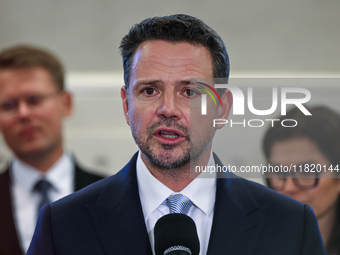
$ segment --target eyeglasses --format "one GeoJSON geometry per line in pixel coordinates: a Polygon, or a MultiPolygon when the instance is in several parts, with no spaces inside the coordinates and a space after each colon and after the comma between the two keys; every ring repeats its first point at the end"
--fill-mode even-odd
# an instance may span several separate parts
{"type": "Polygon", "coordinates": [[[277,191],[283,190],[285,187],[286,181],[289,176],[291,176],[293,182],[296,187],[302,190],[306,190],[315,188],[318,184],[319,180],[319,173],[308,173],[308,175],[304,173],[300,173],[296,172],[297,173],[271,173],[267,175],[268,186],[273,189],[277,191]]]}
{"type": "Polygon", "coordinates": [[[33,94],[25,97],[0,101],[0,118],[9,118],[14,117],[18,114],[19,110],[19,106],[21,101],[24,101],[27,107],[33,110],[34,109],[41,107],[47,99],[50,99],[56,97],[60,95],[62,91],[58,91],[51,94],[44,95],[38,94],[33,94]]]}

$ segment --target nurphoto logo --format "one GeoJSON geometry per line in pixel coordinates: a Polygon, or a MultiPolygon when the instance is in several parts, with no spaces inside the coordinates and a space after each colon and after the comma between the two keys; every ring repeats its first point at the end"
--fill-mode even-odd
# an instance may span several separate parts
{"type": "MultiPolygon", "coordinates": [[[[299,87],[266,87],[265,89],[271,92],[271,97],[266,99],[271,101],[271,107],[264,109],[259,109],[254,106],[254,98],[255,100],[254,91],[258,88],[248,87],[242,88],[247,91],[246,95],[238,86],[231,84],[224,79],[224,83],[216,83],[220,79],[214,79],[215,85],[208,85],[207,82],[199,81],[205,79],[198,79],[194,81],[196,85],[203,86],[198,88],[206,93],[201,95],[201,115],[207,115],[207,110],[208,106],[207,101],[207,93],[213,101],[217,108],[216,96],[221,106],[222,106],[222,101],[220,95],[216,90],[227,89],[232,93],[233,99],[232,116],[245,116],[245,110],[256,116],[262,116],[259,118],[253,119],[244,119],[240,122],[236,122],[232,119],[214,119],[212,123],[214,127],[220,124],[230,124],[230,128],[236,125],[246,127],[260,127],[264,126],[265,122],[270,122],[273,127],[275,121],[279,121],[279,119],[263,118],[263,116],[268,116],[274,114],[279,108],[281,117],[282,116],[286,115],[287,107],[295,105],[305,115],[311,115],[304,105],[311,100],[311,93],[308,89],[299,87]]],[[[298,124],[296,120],[292,119],[285,119],[281,121],[281,125],[285,127],[294,127],[298,124]]]]}

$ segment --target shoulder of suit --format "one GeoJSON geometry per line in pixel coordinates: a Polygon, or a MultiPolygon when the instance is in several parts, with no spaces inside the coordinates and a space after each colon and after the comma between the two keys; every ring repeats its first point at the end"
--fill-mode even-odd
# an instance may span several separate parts
{"type": "MultiPolygon", "coordinates": [[[[138,183],[129,175],[134,175],[129,172],[129,163],[125,167],[116,174],[105,178],[91,184],[82,189],[71,194],[53,203],[52,204],[52,208],[67,206],[78,206],[76,205],[82,206],[85,204],[95,204],[97,200],[106,195],[107,194],[112,194],[117,197],[121,194],[123,194],[126,189],[133,183],[138,183]]],[[[115,199],[114,197],[111,199],[115,199]]]]}
{"type": "Polygon", "coordinates": [[[7,166],[6,168],[1,171],[0,174],[0,180],[4,180],[4,179],[8,180],[10,178],[9,169],[7,166]]]}

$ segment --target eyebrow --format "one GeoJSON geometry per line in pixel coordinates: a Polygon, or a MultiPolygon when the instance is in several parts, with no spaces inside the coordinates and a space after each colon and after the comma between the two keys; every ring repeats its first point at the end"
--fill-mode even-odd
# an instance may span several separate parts
{"type": "MultiPolygon", "coordinates": [[[[137,82],[135,87],[146,85],[152,85],[154,86],[158,84],[163,84],[165,83],[161,80],[149,80],[145,79],[147,80],[142,80],[137,82]]],[[[191,84],[190,79],[186,80],[181,80],[177,82],[176,81],[176,86],[177,84],[180,85],[189,85],[191,84]]]]}
{"type": "Polygon", "coordinates": [[[183,80],[179,81],[179,84],[183,84],[187,85],[191,84],[190,79],[188,80],[183,80]]]}
{"type": "Polygon", "coordinates": [[[137,81],[135,88],[136,87],[142,85],[156,85],[158,83],[162,83],[162,81],[160,80],[140,80],[142,81],[137,81]]]}

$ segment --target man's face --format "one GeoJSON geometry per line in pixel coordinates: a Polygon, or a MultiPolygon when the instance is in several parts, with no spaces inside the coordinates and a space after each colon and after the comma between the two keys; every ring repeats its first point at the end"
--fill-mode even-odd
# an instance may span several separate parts
{"type": "Polygon", "coordinates": [[[6,69],[0,71],[0,103],[2,108],[0,111],[0,129],[8,145],[17,156],[23,160],[28,157],[28,158],[41,155],[45,155],[49,153],[62,153],[62,119],[71,113],[71,99],[69,94],[65,92],[59,92],[48,71],[42,68],[25,68],[23,69],[6,69]]]}
{"type": "Polygon", "coordinates": [[[212,130],[212,123],[201,123],[199,140],[190,137],[190,100],[197,95],[190,89],[190,78],[196,77],[204,78],[213,76],[211,55],[207,48],[186,43],[171,43],[163,41],[148,41],[141,44],[136,51],[131,68],[129,88],[127,92],[123,86],[121,93],[126,120],[131,127],[133,136],[137,144],[143,153],[142,158],[164,168],[174,168],[182,166],[188,163],[190,159],[190,142],[191,150],[195,150],[197,154],[202,154],[202,149],[206,150],[212,139],[212,132],[205,132],[206,128],[212,130]]]}

